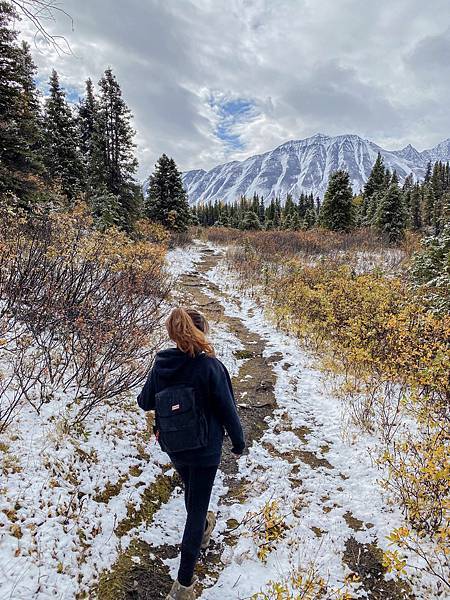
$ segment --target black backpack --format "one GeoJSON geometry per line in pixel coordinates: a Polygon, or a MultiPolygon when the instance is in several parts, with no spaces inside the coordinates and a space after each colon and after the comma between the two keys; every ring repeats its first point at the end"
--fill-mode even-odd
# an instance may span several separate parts
{"type": "Polygon", "coordinates": [[[162,450],[168,453],[175,453],[203,448],[208,445],[208,423],[201,404],[196,397],[194,388],[186,385],[176,385],[164,389],[155,395],[156,404],[155,432],[162,450]]]}

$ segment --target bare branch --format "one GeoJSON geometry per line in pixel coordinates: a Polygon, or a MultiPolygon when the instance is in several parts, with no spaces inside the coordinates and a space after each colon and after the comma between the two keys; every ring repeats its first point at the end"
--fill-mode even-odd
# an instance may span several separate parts
{"type": "Polygon", "coordinates": [[[56,21],[55,13],[59,13],[69,19],[73,31],[74,20],[66,11],[53,0],[9,0],[33,25],[36,30],[34,37],[36,48],[39,39],[43,39],[47,44],[52,46],[58,54],[72,54],[71,46],[64,36],[51,34],[45,24],[45,21],[56,21]]]}

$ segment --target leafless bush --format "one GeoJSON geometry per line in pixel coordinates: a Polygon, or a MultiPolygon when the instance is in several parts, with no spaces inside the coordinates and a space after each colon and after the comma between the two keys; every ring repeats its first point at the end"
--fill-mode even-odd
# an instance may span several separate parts
{"type": "Polygon", "coordinates": [[[0,383],[2,394],[0,402],[0,431],[8,424],[23,402],[29,402],[39,413],[44,403],[57,398],[68,410],[66,418],[81,422],[97,404],[115,399],[142,381],[152,357],[159,346],[164,302],[170,286],[163,271],[164,247],[143,241],[133,242],[125,234],[113,229],[103,234],[91,229],[89,219],[81,209],[71,213],[29,217],[0,214],[3,241],[0,250],[0,335],[0,356],[5,374],[0,383]]]}

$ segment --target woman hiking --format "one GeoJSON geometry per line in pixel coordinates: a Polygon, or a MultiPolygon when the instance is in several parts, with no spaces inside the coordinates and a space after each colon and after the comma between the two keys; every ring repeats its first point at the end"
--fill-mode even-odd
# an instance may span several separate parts
{"type": "Polygon", "coordinates": [[[177,346],[159,352],[142,391],[138,397],[138,404],[144,410],[155,410],[155,422],[154,431],[162,448],[169,456],[184,485],[184,495],[187,517],[181,547],[181,558],[177,578],[165,600],[193,600],[195,583],[194,570],[201,549],[207,549],[216,520],[215,514],[208,509],[213,484],[220,461],[225,430],[230,437],[234,454],[241,455],[245,447],[243,431],[238,415],[229,374],[226,368],[215,356],[214,349],[206,337],[209,327],[205,317],[195,309],[174,308],[166,322],[169,337],[177,346]]]}

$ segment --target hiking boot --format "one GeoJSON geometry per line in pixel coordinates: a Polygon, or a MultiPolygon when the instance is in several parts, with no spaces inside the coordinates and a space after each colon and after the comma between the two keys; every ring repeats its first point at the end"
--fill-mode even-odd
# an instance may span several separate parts
{"type": "Polygon", "coordinates": [[[208,548],[213,530],[216,524],[216,517],[213,511],[208,511],[206,519],[206,525],[201,545],[201,549],[205,550],[208,548]]]}
{"type": "Polygon", "coordinates": [[[186,587],[180,584],[177,579],[176,582],[175,580],[169,593],[166,597],[166,600],[195,600],[194,586],[198,578],[194,577],[190,586],[186,587]]]}

